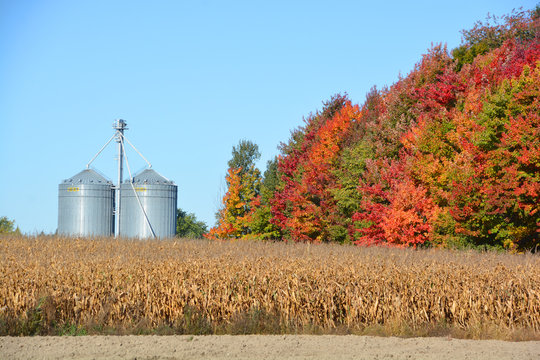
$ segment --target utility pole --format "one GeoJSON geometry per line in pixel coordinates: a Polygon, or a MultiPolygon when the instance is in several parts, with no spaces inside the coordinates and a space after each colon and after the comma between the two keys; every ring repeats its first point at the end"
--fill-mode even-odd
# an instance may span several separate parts
{"type": "Polygon", "coordinates": [[[123,151],[123,140],[124,130],[127,130],[127,124],[123,119],[118,119],[113,123],[113,127],[116,131],[116,141],[118,144],[118,179],[117,184],[115,190],[115,208],[114,212],[115,216],[115,237],[120,237],[120,214],[121,192],[121,186],[123,178],[123,160],[124,156],[123,151]]]}

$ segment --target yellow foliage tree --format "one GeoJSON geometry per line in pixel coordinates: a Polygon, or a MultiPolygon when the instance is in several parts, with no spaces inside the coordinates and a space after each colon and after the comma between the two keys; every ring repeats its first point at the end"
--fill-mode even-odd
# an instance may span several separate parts
{"type": "Polygon", "coordinates": [[[229,168],[226,178],[228,189],[223,198],[222,206],[217,215],[218,218],[217,225],[210,230],[206,237],[213,239],[227,239],[250,238],[252,233],[251,225],[255,211],[260,204],[261,199],[260,192],[261,178],[260,171],[252,165],[247,171],[242,171],[242,168],[229,168]]]}

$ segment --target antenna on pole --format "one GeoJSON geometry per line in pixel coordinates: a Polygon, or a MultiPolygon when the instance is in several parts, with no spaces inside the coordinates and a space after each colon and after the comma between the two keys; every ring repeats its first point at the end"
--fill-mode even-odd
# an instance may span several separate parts
{"type": "Polygon", "coordinates": [[[115,217],[115,237],[118,237],[120,234],[120,206],[121,198],[120,193],[121,189],[121,185],[123,178],[123,160],[124,156],[123,149],[124,130],[127,130],[127,123],[121,119],[117,119],[113,124],[113,129],[116,129],[115,135],[116,141],[118,144],[118,180],[117,185],[115,189],[115,211],[114,209],[115,217]]]}

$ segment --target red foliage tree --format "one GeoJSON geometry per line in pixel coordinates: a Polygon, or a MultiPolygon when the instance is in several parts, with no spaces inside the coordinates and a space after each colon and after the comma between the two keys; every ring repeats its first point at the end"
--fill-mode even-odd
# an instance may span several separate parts
{"type": "Polygon", "coordinates": [[[381,160],[369,162],[366,173],[359,186],[359,190],[363,196],[362,210],[352,215],[357,227],[352,227],[352,231],[356,232],[360,235],[354,243],[361,245],[417,246],[429,240],[433,222],[437,217],[439,209],[427,193],[426,189],[419,185],[415,184],[405,169],[405,161],[401,160],[381,160]]]}
{"type": "Polygon", "coordinates": [[[324,112],[319,116],[311,118],[313,124],[309,122],[301,146],[280,159],[278,165],[282,175],[283,188],[276,192],[272,204],[273,222],[277,225],[295,241],[329,241],[327,229],[332,222],[335,208],[335,200],[332,195],[330,189],[339,186],[331,170],[341,148],[341,144],[353,121],[359,117],[359,111],[358,106],[354,106],[347,100],[339,97],[333,101],[343,102],[341,108],[328,116],[324,112]]]}

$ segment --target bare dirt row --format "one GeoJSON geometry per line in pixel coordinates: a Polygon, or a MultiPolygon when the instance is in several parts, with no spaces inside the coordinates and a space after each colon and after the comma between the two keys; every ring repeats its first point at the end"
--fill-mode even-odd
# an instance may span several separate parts
{"type": "Polygon", "coordinates": [[[93,336],[71,337],[0,337],[0,358],[8,360],[13,359],[254,359],[390,359],[394,360],[407,359],[516,359],[540,359],[540,341],[516,342],[508,342],[496,340],[461,340],[449,338],[410,338],[355,336],[274,335],[270,336],[253,335],[241,336],[185,336],[93,336]]]}

